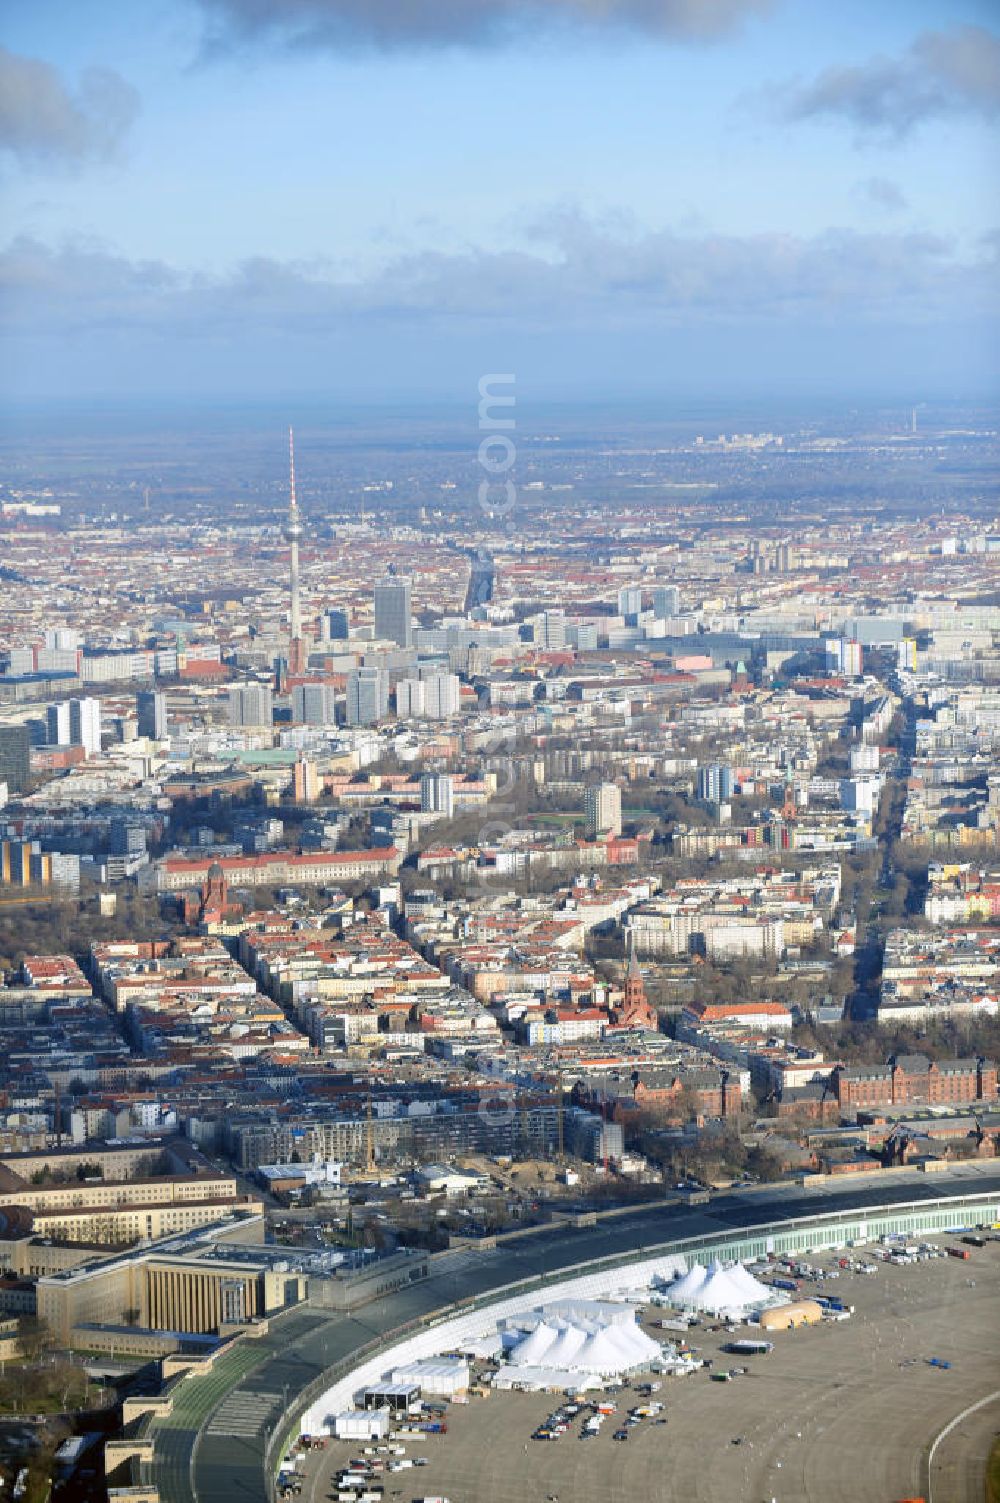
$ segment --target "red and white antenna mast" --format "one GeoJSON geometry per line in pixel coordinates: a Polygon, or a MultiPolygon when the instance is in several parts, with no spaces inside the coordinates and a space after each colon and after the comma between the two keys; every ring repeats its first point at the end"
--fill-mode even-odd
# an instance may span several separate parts
{"type": "Polygon", "coordinates": [[[302,639],[301,611],[299,577],[299,544],[303,531],[296,492],[294,446],[294,430],[289,426],[289,508],[285,531],[285,536],[290,545],[290,643],[289,666],[294,673],[302,673],[304,664],[304,651],[302,639]]]}

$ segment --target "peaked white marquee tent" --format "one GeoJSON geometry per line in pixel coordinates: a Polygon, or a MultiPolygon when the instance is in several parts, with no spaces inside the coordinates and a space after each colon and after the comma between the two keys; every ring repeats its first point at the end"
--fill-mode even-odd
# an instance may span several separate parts
{"type": "Polygon", "coordinates": [[[780,1302],[785,1298],[755,1278],[739,1263],[726,1267],[716,1259],[707,1270],[696,1262],[688,1272],[667,1287],[666,1294],[675,1306],[709,1313],[739,1315],[750,1309],[780,1302]]]}
{"type": "Polygon", "coordinates": [[[588,1313],[581,1309],[565,1316],[549,1309],[533,1321],[529,1317],[507,1327],[507,1338],[518,1336],[509,1350],[509,1379],[526,1385],[532,1381],[532,1370],[604,1378],[644,1367],[661,1356],[661,1347],[641,1330],[630,1308],[613,1308],[607,1313],[600,1307],[588,1313]]]}

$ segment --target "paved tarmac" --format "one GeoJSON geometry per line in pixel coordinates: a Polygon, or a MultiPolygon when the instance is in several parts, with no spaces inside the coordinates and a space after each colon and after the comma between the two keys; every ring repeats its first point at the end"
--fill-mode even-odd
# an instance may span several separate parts
{"type": "Polygon", "coordinates": [[[927,1503],[948,1503],[948,1499],[969,1499],[978,1502],[985,1498],[985,1482],[990,1452],[1000,1432],[1000,1388],[983,1400],[977,1400],[945,1427],[948,1433],[942,1437],[929,1466],[927,1503]]]}
{"type": "Polygon", "coordinates": [[[909,1174],[842,1186],[766,1187],[756,1192],[716,1196],[706,1207],[666,1203],[652,1210],[626,1212],[588,1228],[556,1227],[483,1253],[467,1264],[448,1259],[446,1276],[409,1287],[350,1316],[299,1309],[273,1320],[267,1337],[242,1343],[217,1364],[209,1376],[181,1383],[171,1419],[153,1426],[157,1453],[151,1471],[164,1503],[268,1503],[264,1458],[268,1439],[289,1405],[310,1381],[381,1334],[447,1305],[521,1279],[529,1279],[606,1257],[623,1256],[693,1237],[722,1235],[773,1221],[855,1210],[900,1201],[923,1201],[966,1192],[1000,1193],[1000,1170],[981,1166],[933,1176],[909,1174]],[[231,1393],[246,1395],[257,1424],[243,1424],[227,1435],[212,1419],[231,1393]]]}
{"type": "MultiPolygon", "coordinates": [[[[947,1421],[1000,1383],[1000,1361],[996,1346],[996,1313],[1000,1306],[1000,1244],[992,1243],[965,1264],[949,1258],[903,1267],[882,1264],[875,1279],[843,1274],[817,1291],[835,1292],[857,1308],[852,1320],[774,1335],[775,1352],[751,1359],[722,1353],[726,1332],[692,1331],[691,1339],[718,1369],[746,1365],[749,1373],[723,1385],[702,1374],[661,1381],[666,1424],[643,1420],[623,1443],[612,1438],[619,1422],[640,1399],[634,1390],[614,1396],[619,1412],[594,1439],[579,1440],[580,1420],[556,1443],[532,1441],[530,1432],[561,1402],[557,1396],[500,1393],[447,1410],[448,1434],[406,1442],[407,1457],[427,1456],[427,1468],[382,1477],[387,1502],[440,1494],[456,1503],[543,1503],[552,1497],[570,1503],[720,1503],[890,1503],[893,1499],[926,1495],[925,1459],[930,1440],[947,1421]],[[950,1371],[929,1366],[931,1356],[953,1363],[950,1371]]],[[[935,1457],[933,1503],[982,1503],[985,1464],[999,1409],[989,1406],[956,1426],[935,1457]]],[[[359,1452],[359,1442],[337,1443],[311,1457],[302,1503],[322,1503],[331,1496],[332,1473],[359,1452]]],[[[809,1260],[835,1266],[833,1258],[809,1260]]]]}

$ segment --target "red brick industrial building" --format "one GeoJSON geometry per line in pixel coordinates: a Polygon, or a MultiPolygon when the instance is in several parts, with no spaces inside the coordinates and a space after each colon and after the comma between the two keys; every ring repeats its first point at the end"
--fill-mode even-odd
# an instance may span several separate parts
{"type": "Polygon", "coordinates": [[[959,1104],[980,1100],[992,1100],[997,1096],[998,1076],[996,1061],[979,1058],[953,1059],[934,1061],[921,1054],[896,1056],[883,1065],[839,1066],[833,1071],[832,1084],[841,1110],[854,1110],[878,1106],[909,1104],[959,1104]]]}

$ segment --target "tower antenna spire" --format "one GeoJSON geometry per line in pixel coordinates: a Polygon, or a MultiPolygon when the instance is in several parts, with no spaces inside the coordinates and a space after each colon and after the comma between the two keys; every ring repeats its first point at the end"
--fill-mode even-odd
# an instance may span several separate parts
{"type": "Polygon", "coordinates": [[[302,638],[301,609],[299,581],[299,542],[303,531],[296,491],[294,441],[294,429],[289,425],[289,505],[285,536],[290,545],[290,633],[289,668],[293,674],[302,674],[305,664],[305,653],[302,638]]]}

